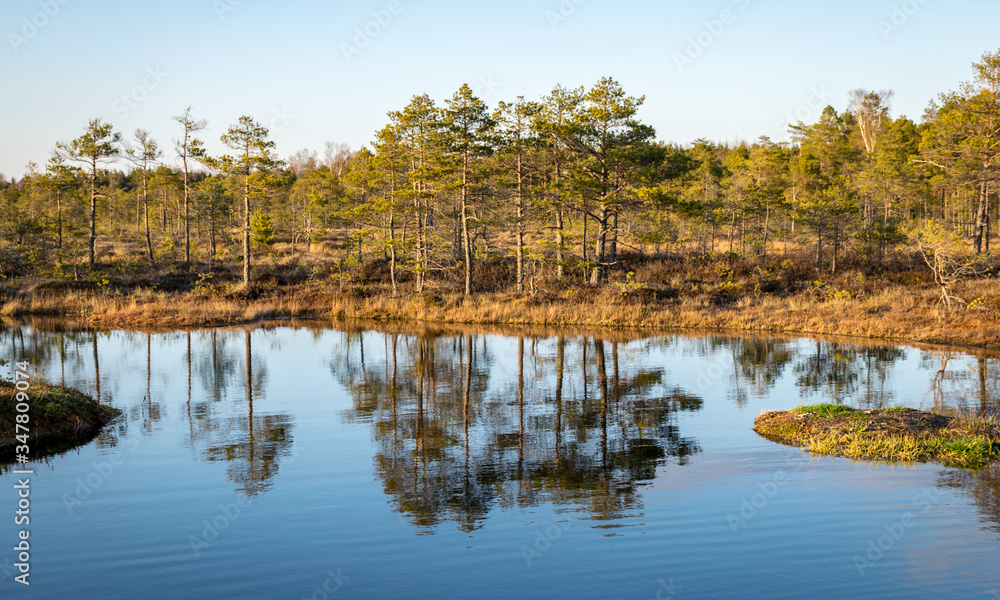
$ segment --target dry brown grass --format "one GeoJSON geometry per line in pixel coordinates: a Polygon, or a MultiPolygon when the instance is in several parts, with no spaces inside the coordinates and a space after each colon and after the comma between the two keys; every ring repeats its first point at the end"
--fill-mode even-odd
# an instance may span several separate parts
{"type": "Polygon", "coordinates": [[[703,301],[665,302],[645,302],[604,293],[596,298],[572,298],[558,297],[539,300],[501,294],[483,296],[467,301],[454,297],[435,299],[415,297],[399,298],[379,297],[363,299],[341,296],[333,297],[330,315],[379,321],[426,321],[450,323],[522,324],[570,326],[629,327],[664,329],[726,330],[777,334],[847,335],[874,339],[1000,348],[1000,320],[992,313],[962,310],[949,313],[937,307],[932,294],[917,292],[910,295],[896,289],[875,301],[878,310],[874,310],[870,299],[819,300],[807,297],[746,299],[734,305],[721,307],[703,301]]]}
{"type": "Polygon", "coordinates": [[[758,260],[695,256],[673,256],[655,260],[639,257],[624,258],[623,270],[611,272],[606,287],[581,286],[576,273],[559,282],[552,273],[538,272],[536,294],[516,294],[500,283],[510,279],[510,260],[478,264],[480,281],[492,281],[470,300],[458,293],[461,279],[451,272],[436,273],[430,291],[419,295],[405,292],[413,287],[401,272],[401,293],[393,296],[387,284],[387,266],[375,260],[348,276],[344,291],[340,292],[340,274],[323,254],[272,255],[258,262],[257,284],[248,289],[238,283],[238,264],[216,262],[213,274],[178,267],[109,266],[79,281],[48,277],[24,279],[0,292],[0,317],[48,316],[79,319],[101,327],[167,327],[229,325],[295,317],[329,317],[377,322],[555,326],[560,327],[629,327],[647,330],[688,329],[769,334],[848,335],[887,341],[919,342],[1000,348],[1000,281],[996,277],[963,282],[954,291],[973,306],[948,312],[938,303],[939,293],[920,264],[904,256],[878,273],[865,273],[860,266],[820,278],[805,259],[789,260],[779,255],[758,260]]]}
{"type": "Polygon", "coordinates": [[[615,290],[584,288],[550,295],[526,296],[501,293],[480,295],[467,300],[456,293],[394,296],[376,291],[335,293],[330,285],[306,284],[255,297],[250,293],[214,296],[199,292],[165,292],[140,289],[126,295],[80,290],[19,295],[0,305],[0,316],[46,315],[81,318],[98,327],[160,327],[228,325],[294,317],[328,317],[386,322],[433,322],[455,324],[522,325],[722,330],[777,334],[844,335],[875,339],[1000,348],[1000,320],[995,312],[965,309],[949,312],[937,306],[933,290],[886,290],[867,298],[825,300],[801,293],[787,298],[773,296],[743,297],[736,302],[720,306],[703,297],[661,300],[622,295],[615,290]]]}

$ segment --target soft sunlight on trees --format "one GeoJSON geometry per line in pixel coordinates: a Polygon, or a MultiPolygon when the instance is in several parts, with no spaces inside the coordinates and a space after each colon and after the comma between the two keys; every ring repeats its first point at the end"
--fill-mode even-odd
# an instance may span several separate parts
{"type": "Polygon", "coordinates": [[[338,279],[385,282],[394,295],[460,290],[464,295],[507,289],[533,295],[543,286],[602,286],[611,276],[632,281],[626,261],[708,257],[729,264],[738,259],[760,263],[775,255],[806,257],[817,278],[852,269],[876,274],[904,256],[926,259],[948,305],[955,300],[951,285],[971,274],[959,247],[984,255],[990,254],[1000,177],[1000,53],[987,53],[973,67],[972,80],[933,102],[920,123],[891,113],[892,92],[857,89],[844,99],[844,111],[828,105],[815,122],[791,124],[792,142],[759,140],[721,143],[701,138],[686,146],[656,142],[656,131],[641,121],[644,97],[631,95],[614,79],[605,77],[587,89],[558,86],[537,101],[523,97],[490,106],[467,84],[440,103],[426,94],[414,95],[408,104],[389,114],[366,148],[330,142],[321,151],[301,148],[282,163],[267,127],[245,115],[220,138],[230,153],[208,157],[197,134],[206,127],[188,108],[172,119],[181,127],[174,146],[180,167],[162,164],[159,146],[143,128],[125,146],[112,125],[95,118],[78,139],[61,143],[44,171],[32,164],[23,179],[0,183],[0,196],[6,209],[0,225],[24,262],[41,269],[54,248],[60,270],[65,248],[71,252],[87,229],[88,264],[95,269],[95,242],[100,236],[116,261],[129,252],[165,269],[182,263],[190,272],[231,266],[232,242],[242,245],[242,281],[251,284],[253,248],[268,247],[270,257],[336,256],[338,279]],[[207,265],[190,263],[207,251],[207,265]]]}
{"type": "Polygon", "coordinates": [[[226,134],[221,137],[222,142],[235,154],[204,158],[206,164],[228,176],[240,178],[242,190],[243,231],[242,235],[243,267],[243,282],[248,285],[251,280],[251,198],[262,193],[267,184],[266,174],[270,171],[278,168],[282,165],[274,153],[275,143],[269,139],[269,131],[248,116],[242,116],[237,124],[230,127],[226,134]]]}
{"type": "Polygon", "coordinates": [[[88,125],[83,135],[67,143],[59,143],[57,147],[61,157],[67,160],[84,164],[89,168],[88,172],[90,192],[90,211],[88,249],[89,265],[93,269],[95,262],[96,223],[97,215],[97,199],[102,196],[98,191],[99,166],[120,155],[121,135],[114,131],[111,123],[105,123],[100,119],[94,119],[88,125]]]}

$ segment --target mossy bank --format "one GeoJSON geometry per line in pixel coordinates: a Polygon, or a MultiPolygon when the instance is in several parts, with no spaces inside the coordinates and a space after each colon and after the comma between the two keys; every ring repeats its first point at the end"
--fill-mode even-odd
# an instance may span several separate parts
{"type": "Polygon", "coordinates": [[[939,462],[947,465],[968,468],[980,468],[1000,457],[1000,421],[993,417],[954,417],[905,408],[862,410],[829,404],[797,408],[793,410],[763,413],[755,421],[754,431],[767,439],[791,446],[797,446],[814,453],[888,462],[939,462]]]}
{"type": "MultiPolygon", "coordinates": [[[[37,383],[33,383],[27,391],[29,408],[28,435],[29,459],[34,460],[53,453],[62,451],[92,440],[101,429],[121,413],[118,409],[100,404],[91,397],[74,389],[37,383]]],[[[17,430],[16,425],[18,399],[16,395],[18,391],[11,382],[0,381],[0,463],[11,463],[17,455],[16,447],[23,444],[23,439],[17,439],[18,434],[24,435],[24,430],[17,430]]]]}

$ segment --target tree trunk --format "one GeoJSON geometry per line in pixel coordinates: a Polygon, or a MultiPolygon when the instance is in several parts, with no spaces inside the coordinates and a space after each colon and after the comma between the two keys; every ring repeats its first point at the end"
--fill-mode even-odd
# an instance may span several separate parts
{"type": "Polygon", "coordinates": [[[415,213],[417,224],[417,242],[416,247],[418,271],[415,281],[415,293],[422,293],[425,287],[427,274],[427,232],[426,199],[420,200],[419,193],[421,191],[421,185],[417,184],[418,195],[415,201],[415,213]]]}
{"type": "Polygon", "coordinates": [[[601,217],[597,224],[599,228],[595,240],[595,265],[591,277],[591,284],[598,284],[603,283],[605,276],[605,267],[607,252],[607,244],[608,224],[610,216],[608,208],[602,208],[601,217]]]}
{"type": "Polygon", "coordinates": [[[462,187],[461,204],[461,224],[463,241],[465,265],[464,267],[465,275],[465,296],[470,296],[472,291],[471,284],[472,276],[473,258],[471,240],[468,222],[468,153],[465,153],[463,159],[462,187]]]}
{"type": "Polygon", "coordinates": [[[148,192],[148,180],[144,170],[143,177],[143,202],[145,231],[145,235],[148,257],[151,264],[154,264],[155,260],[151,243],[151,237],[149,223],[148,192]]]}
{"type": "Polygon", "coordinates": [[[561,159],[557,152],[555,168],[556,200],[556,238],[557,268],[556,270],[557,278],[561,280],[564,276],[564,265],[565,261],[564,250],[564,218],[561,200],[562,192],[561,187],[561,159]]]}
{"type": "Polygon", "coordinates": [[[96,396],[97,403],[101,403],[101,383],[98,348],[98,336],[97,332],[93,332],[92,343],[94,365],[96,396]]]}
{"type": "Polygon", "coordinates": [[[988,181],[986,184],[985,196],[983,209],[984,213],[985,228],[984,233],[984,251],[987,255],[990,254],[991,219],[990,216],[989,206],[990,186],[988,181]]]}
{"type": "Polygon", "coordinates": [[[518,293],[524,293],[524,223],[525,211],[523,191],[523,167],[521,154],[517,158],[517,175],[518,179],[516,203],[517,212],[516,233],[516,246],[517,268],[516,280],[518,293]]]}
{"type": "Polygon", "coordinates": [[[90,226],[88,243],[89,253],[89,265],[92,269],[95,265],[95,252],[96,230],[96,207],[97,203],[96,180],[97,175],[96,160],[92,161],[91,186],[91,202],[89,226],[90,226]]]}
{"type": "Polygon", "coordinates": [[[190,227],[189,204],[189,171],[186,155],[183,159],[184,175],[184,224],[185,246],[185,252],[184,265],[190,265],[190,227]]]}
{"type": "Polygon", "coordinates": [[[564,276],[564,265],[565,261],[564,252],[564,226],[562,209],[557,207],[556,212],[556,261],[557,259],[556,272],[557,278],[561,280],[564,276]]]}
{"type": "Polygon", "coordinates": [[[359,223],[357,236],[358,242],[358,263],[361,268],[364,264],[363,253],[363,226],[359,223]]]}
{"type": "Polygon", "coordinates": [[[594,342],[600,399],[601,427],[602,432],[601,439],[601,466],[607,465],[607,456],[608,452],[607,435],[608,393],[608,383],[607,379],[604,341],[594,338],[594,342]]]}
{"type": "Polygon", "coordinates": [[[244,335],[245,339],[245,347],[246,395],[247,398],[249,445],[250,454],[249,459],[250,464],[253,464],[254,436],[253,397],[253,381],[252,358],[251,331],[246,330],[244,335]]]}
{"type": "MultiPolygon", "coordinates": [[[[61,251],[63,247],[62,222],[61,195],[61,191],[57,191],[57,236],[58,234],[57,248],[61,251]]],[[[61,262],[61,256],[60,259],[61,262]]]]}
{"type": "Polygon", "coordinates": [[[398,292],[398,289],[396,273],[396,253],[395,230],[395,210],[390,211],[389,224],[389,236],[390,242],[389,247],[390,275],[393,293],[395,296],[398,292]]]}
{"type": "Polygon", "coordinates": [[[730,225],[729,240],[729,254],[732,255],[734,251],[734,243],[735,239],[736,227],[737,216],[734,210],[730,225]]]}
{"type": "Polygon", "coordinates": [[[817,273],[822,272],[822,232],[820,229],[817,233],[816,265],[817,273]]]}
{"type": "Polygon", "coordinates": [[[557,468],[561,465],[561,442],[563,385],[565,365],[565,341],[564,337],[560,336],[557,342],[556,371],[555,404],[556,404],[555,435],[555,455],[557,468]]]}
{"type": "Polygon", "coordinates": [[[209,258],[209,265],[211,266],[213,259],[217,252],[216,237],[216,217],[213,205],[210,215],[210,221],[209,225],[210,231],[210,242],[211,254],[209,258]]]}
{"type": "Polygon", "coordinates": [[[610,246],[610,258],[609,262],[614,263],[618,261],[618,237],[619,233],[618,229],[619,225],[619,214],[616,209],[613,214],[612,236],[610,246]]]}
{"type": "Polygon", "coordinates": [[[979,384],[980,410],[985,413],[988,408],[987,363],[983,358],[978,358],[977,365],[979,384]]]}
{"type": "Polygon", "coordinates": [[[769,231],[771,216],[771,205],[768,203],[765,210],[765,218],[762,231],[763,239],[759,255],[767,257],[769,239],[769,231]]]}
{"type": "Polygon", "coordinates": [[[984,247],[984,241],[987,225],[988,213],[988,189],[986,181],[981,181],[979,199],[974,232],[974,250],[977,255],[983,253],[984,247]]]}
{"type": "Polygon", "coordinates": [[[839,244],[840,240],[839,235],[839,224],[835,224],[834,228],[833,251],[832,273],[836,274],[837,270],[837,266],[839,249],[839,244]]]}
{"type": "Polygon", "coordinates": [[[244,284],[249,285],[250,281],[250,211],[249,188],[249,180],[250,172],[245,173],[244,190],[244,211],[243,238],[242,242],[244,258],[243,263],[243,280],[244,284]]]}

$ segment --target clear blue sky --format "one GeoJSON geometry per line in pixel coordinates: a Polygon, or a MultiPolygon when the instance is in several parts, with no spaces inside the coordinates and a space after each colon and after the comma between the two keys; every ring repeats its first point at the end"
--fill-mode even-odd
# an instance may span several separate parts
{"type": "Polygon", "coordinates": [[[212,152],[222,151],[217,138],[244,113],[271,127],[282,157],[306,147],[321,152],[325,141],[344,142],[356,148],[369,142],[386,121],[385,113],[402,108],[414,94],[427,93],[441,101],[467,82],[491,104],[521,95],[536,99],[557,84],[588,87],[605,75],[618,79],[629,94],[647,96],[640,118],[655,127],[661,140],[686,144],[700,137],[721,141],[751,140],[763,135],[784,140],[788,114],[813,121],[827,104],[844,109],[850,89],[894,89],[893,113],[919,120],[930,99],[972,77],[970,65],[985,52],[1000,50],[1000,2],[985,0],[845,0],[837,3],[775,0],[648,1],[644,0],[509,0],[501,2],[386,0],[341,1],[187,0],[136,2],[104,0],[5,0],[0,7],[0,81],[0,173],[19,178],[29,160],[44,165],[56,141],[77,138],[90,118],[103,117],[129,138],[137,127],[148,129],[166,147],[178,133],[172,117],[189,105],[210,124],[203,136],[212,152]],[[349,61],[343,50],[365,26],[378,34],[349,61]]]}

